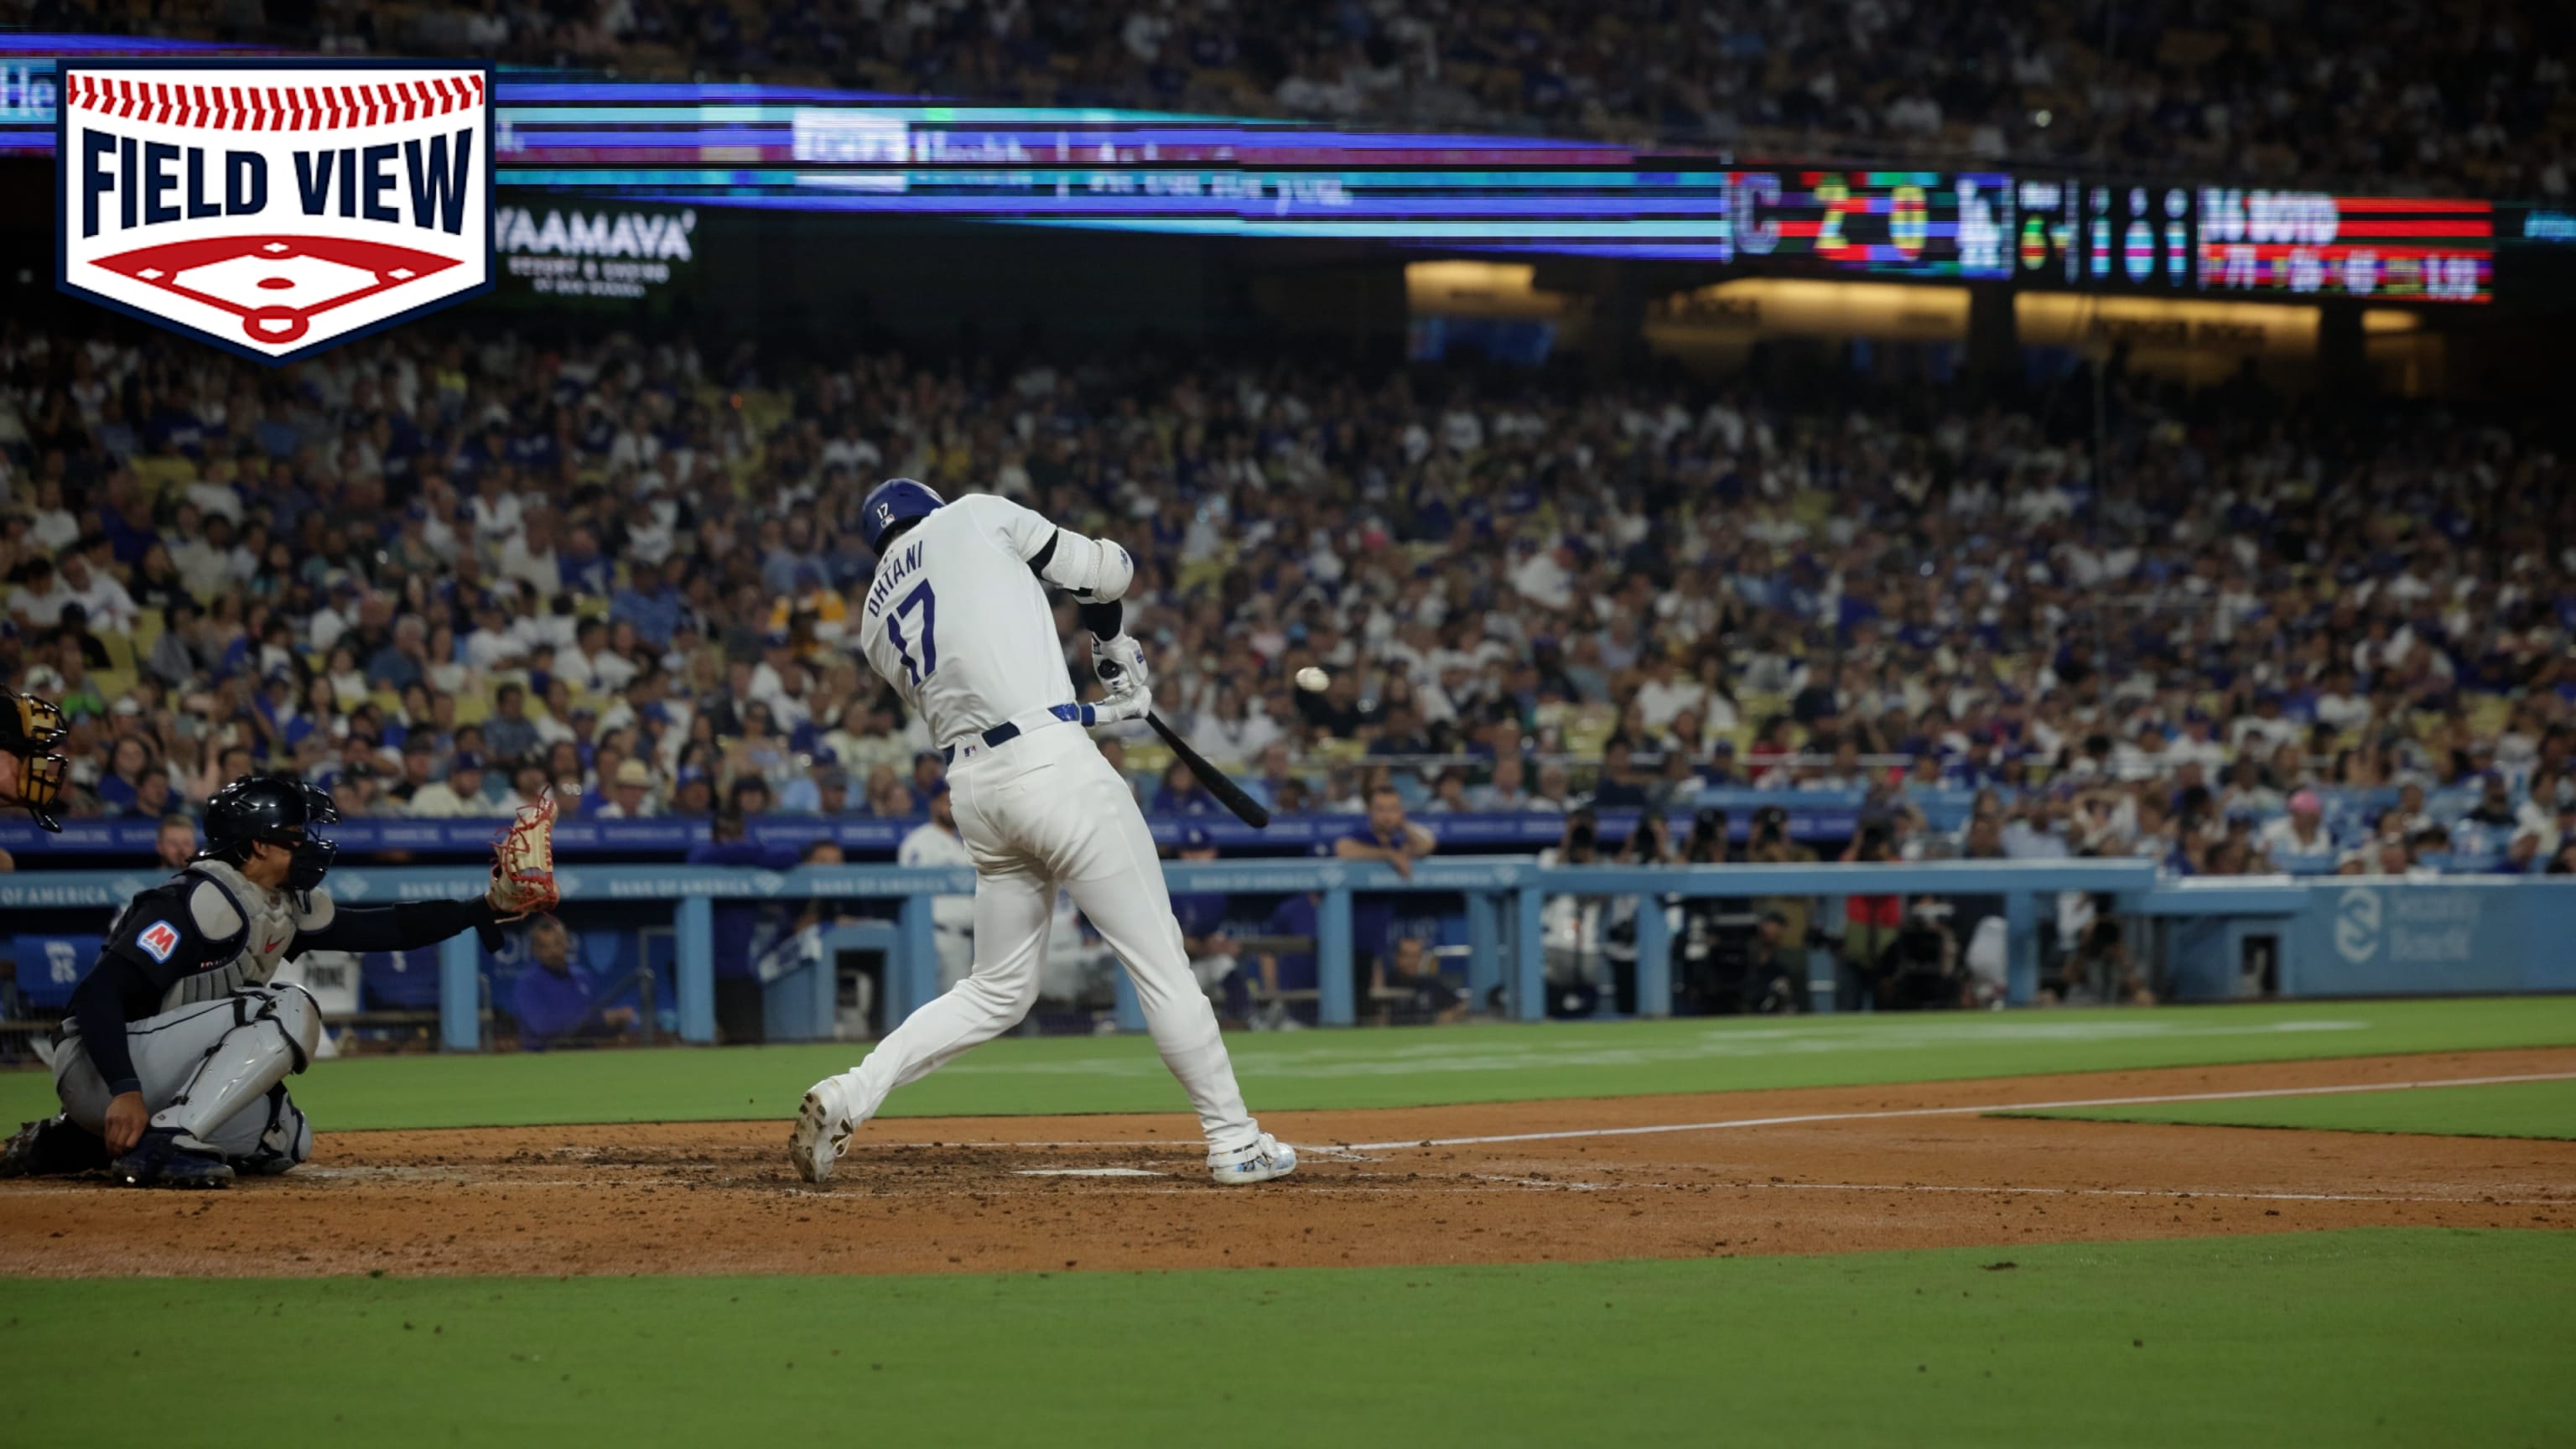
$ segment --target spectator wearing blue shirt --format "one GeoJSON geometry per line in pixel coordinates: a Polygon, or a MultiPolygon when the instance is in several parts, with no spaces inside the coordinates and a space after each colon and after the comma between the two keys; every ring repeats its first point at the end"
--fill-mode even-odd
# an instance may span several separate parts
{"type": "Polygon", "coordinates": [[[521,1047],[536,1052],[568,1040],[619,1036],[633,1029],[638,1018],[634,1007],[600,1005],[596,984],[576,958],[569,931],[553,917],[540,917],[528,930],[525,940],[527,958],[512,987],[512,1013],[519,1022],[521,1047]]]}
{"type": "Polygon", "coordinates": [[[1197,815],[1216,813],[1220,805],[1186,764],[1176,758],[1166,769],[1152,803],[1152,812],[1158,814],[1197,815]]]}
{"type": "Polygon", "coordinates": [[[846,773],[840,768],[836,753],[828,745],[812,748],[807,772],[789,777],[779,793],[776,808],[785,813],[841,813],[847,809],[849,784],[846,773]]]}
{"type": "Polygon", "coordinates": [[[1307,1023],[1291,1013],[1284,997],[1287,993],[1313,993],[1319,980],[1316,947],[1319,897],[1311,892],[1288,896],[1267,917],[1262,930],[1269,943],[1259,958],[1260,1002],[1250,1021],[1254,1029],[1298,1029],[1307,1023]]]}
{"type": "MultiPolygon", "coordinates": [[[[1172,910],[1183,934],[1185,950],[1202,987],[1222,1010],[1239,1018],[1247,1013],[1249,1002],[1248,982],[1242,979],[1236,946],[1226,930],[1228,897],[1222,892],[1175,893],[1171,898],[1172,910]]],[[[1214,861],[1220,856],[1212,835],[1203,825],[1187,823],[1173,858],[1187,862],[1214,861]]]]}
{"type": "MultiPolygon", "coordinates": [[[[1426,828],[1407,819],[1402,795],[1391,785],[1380,785],[1369,793],[1367,818],[1332,843],[1337,859],[1386,863],[1400,876],[1410,880],[1414,861],[1436,850],[1436,837],[1426,828]]],[[[1352,946],[1355,994],[1364,996],[1391,941],[1395,902],[1390,895],[1362,893],[1354,896],[1352,915],[1352,946]]]]}
{"type": "MultiPolygon", "coordinates": [[[[757,1042],[763,1039],[762,985],[755,962],[765,934],[775,936],[779,909],[776,904],[718,898],[712,907],[713,951],[718,1029],[726,1042],[757,1042]]],[[[689,864],[753,867],[785,871],[798,865],[797,852],[784,846],[765,846],[748,838],[744,814],[729,808],[715,815],[708,841],[690,848],[689,864]]]]}
{"type": "Polygon", "coordinates": [[[498,686],[495,698],[496,713],[484,723],[484,737],[487,750],[493,757],[508,762],[516,762],[530,757],[535,751],[539,738],[536,723],[525,716],[525,688],[514,680],[498,686]]]}
{"type": "Polygon", "coordinates": [[[639,636],[657,648],[668,649],[681,624],[684,607],[679,590],[669,581],[685,567],[675,558],[666,570],[650,564],[635,564],[630,572],[630,583],[611,596],[610,619],[631,623],[639,636]]]}
{"type": "Polygon", "coordinates": [[[614,578],[614,565],[600,550],[596,532],[588,526],[576,526],[570,530],[567,542],[558,552],[558,568],[565,587],[574,593],[595,596],[611,594],[614,578]]]}

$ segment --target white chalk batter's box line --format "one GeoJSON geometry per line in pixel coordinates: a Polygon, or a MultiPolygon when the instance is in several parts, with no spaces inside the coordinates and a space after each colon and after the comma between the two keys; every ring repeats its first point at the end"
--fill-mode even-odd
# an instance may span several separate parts
{"type": "Polygon", "coordinates": [[[306,131],[416,120],[469,108],[483,100],[483,77],[471,73],[431,80],[336,86],[252,87],[119,80],[74,73],[68,81],[68,105],[101,115],[212,130],[259,131],[306,131]]]}

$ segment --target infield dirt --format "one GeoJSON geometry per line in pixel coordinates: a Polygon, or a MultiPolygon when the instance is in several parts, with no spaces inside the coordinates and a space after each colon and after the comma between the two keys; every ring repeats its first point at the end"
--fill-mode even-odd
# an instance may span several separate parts
{"type": "Polygon", "coordinates": [[[1220,1189],[1206,1182],[1192,1126],[1183,1115],[905,1119],[870,1124],[828,1187],[807,1187],[786,1166],[784,1122],[327,1133],[311,1165],[203,1195],[122,1191],[82,1178],[0,1183],[0,1274],[52,1276],[403,1274],[872,1273],[1385,1265],[1797,1253],[2167,1237],[2385,1225],[2576,1227],[2576,1142],[2263,1130],[1981,1117],[1976,1109],[2111,1098],[2283,1090],[2576,1072],[2576,1048],[2399,1056],[1938,1083],[1264,1116],[1264,1125],[1306,1152],[1297,1177],[1262,1189],[1220,1189]]]}

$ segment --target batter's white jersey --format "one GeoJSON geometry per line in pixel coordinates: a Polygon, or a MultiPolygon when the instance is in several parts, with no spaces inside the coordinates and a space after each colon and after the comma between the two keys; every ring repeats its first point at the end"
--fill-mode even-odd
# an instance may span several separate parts
{"type": "Polygon", "coordinates": [[[1040,515],[998,495],[969,495],[937,508],[890,545],[868,590],[859,625],[860,647],[872,665],[927,722],[942,747],[969,740],[1006,721],[1076,701],[1047,592],[1029,565],[1056,537],[1058,528],[1040,515]]]}

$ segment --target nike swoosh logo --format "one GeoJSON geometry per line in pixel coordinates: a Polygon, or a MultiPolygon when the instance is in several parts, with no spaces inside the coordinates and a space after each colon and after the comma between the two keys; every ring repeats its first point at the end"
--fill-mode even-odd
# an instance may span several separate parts
{"type": "Polygon", "coordinates": [[[272,952],[277,950],[285,944],[285,940],[283,938],[265,943],[263,952],[272,952]]]}

